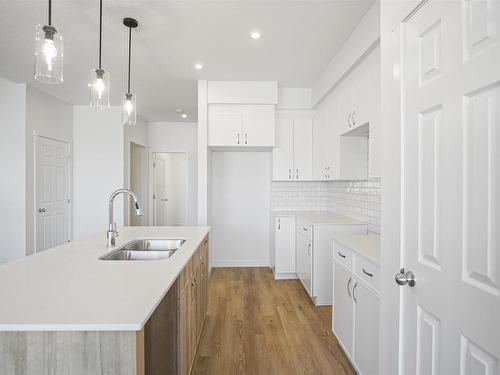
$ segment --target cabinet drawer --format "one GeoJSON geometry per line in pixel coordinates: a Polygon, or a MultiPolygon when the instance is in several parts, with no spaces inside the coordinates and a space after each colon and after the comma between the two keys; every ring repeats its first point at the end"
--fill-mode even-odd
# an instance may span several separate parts
{"type": "Polygon", "coordinates": [[[351,269],[352,265],[352,251],[346,248],[337,242],[334,242],[334,259],[349,269],[351,269]]]}
{"type": "Polygon", "coordinates": [[[356,261],[356,268],[355,272],[359,277],[373,287],[378,291],[380,282],[380,267],[377,265],[361,256],[357,256],[356,261]]]}

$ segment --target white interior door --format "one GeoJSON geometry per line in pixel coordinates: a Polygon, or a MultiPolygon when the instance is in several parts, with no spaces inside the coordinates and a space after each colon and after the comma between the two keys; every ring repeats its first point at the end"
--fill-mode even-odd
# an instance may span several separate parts
{"type": "Polygon", "coordinates": [[[402,262],[407,271],[414,271],[416,282],[415,287],[402,286],[401,345],[402,351],[401,374],[423,374],[500,375],[500,206],[500,2],[493,0],[465,0],[461,1],[428,1],[403,23],[401,35],[402,131],[403,152],[402,237],[402,262]]]}
{"type": "Polygon", "coordinates": [[[185,225],[187,212],[187,157],[186,153],[170,152],[172,153],[157,153],[155,165],[155,207],[156,225],[185,225]]]}
{"type": "Polygon", "coordinates": [[[70,241],[69,222],[69,207],[70,203],[69,184],[69,163],[70,159],[69,146],[66,142],[59,141],[39,136],[37,139],[37,157],[36,190],[37,230],[36,251],[41,251],[70,241]]]}

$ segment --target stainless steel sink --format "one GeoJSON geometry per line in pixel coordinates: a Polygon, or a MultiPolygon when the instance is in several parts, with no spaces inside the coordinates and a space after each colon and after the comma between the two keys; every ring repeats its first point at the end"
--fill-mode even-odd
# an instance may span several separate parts
{"type": "Polygon", "coordinates": [[[136,240],[126,244],[123,246],[106,254],[99,258],[101,260],[157,260],[169,258],[181,247],[185,240],[181,239],[144,239],[140,240],[136,240]]]}

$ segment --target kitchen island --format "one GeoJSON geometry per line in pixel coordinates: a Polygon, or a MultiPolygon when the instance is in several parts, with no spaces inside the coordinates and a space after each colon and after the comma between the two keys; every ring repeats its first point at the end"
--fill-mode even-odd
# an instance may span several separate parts
{"type": "Polygon", "coordinates": [[[206,281],[208,277],[208,227],[126,227],[121,229],[116,248],[136,239],[184,239],[182,246],[168,259],[155,260],[113,261],[98,259],[108,252],[104,235],[97,235],[87,239],[73,242],[0,266],[0,373],[5,374],[142,374],[157,373],[155,366],[170,366],[168,374],[178,368],[181,374],[188,374],[206,311],[206,281]],[[168,361],[163,357],[159,363],[154,359],[167,354],[172,354],[168,361]]]}

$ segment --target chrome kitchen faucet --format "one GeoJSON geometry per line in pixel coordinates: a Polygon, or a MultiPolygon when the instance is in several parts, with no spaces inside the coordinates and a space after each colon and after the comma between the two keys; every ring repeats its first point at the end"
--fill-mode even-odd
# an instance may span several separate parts
{"type": "Polygon", "coordinates": [[[109,201],[109,224],[107,232],[107,247],[112,249],[115,245],[115,239],[119,234],[117,230],[116,224],[113,218],[113,210],[114,200],[117,195],[122,194],[128,194],[133,199],[137,217],[143,215],[137,196],[133,191],[126,189],[118,189],[111,194],[109,201]]]}

